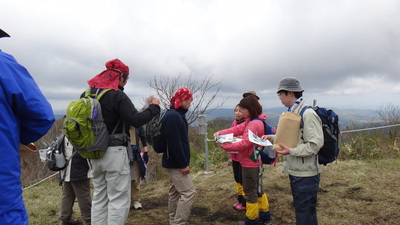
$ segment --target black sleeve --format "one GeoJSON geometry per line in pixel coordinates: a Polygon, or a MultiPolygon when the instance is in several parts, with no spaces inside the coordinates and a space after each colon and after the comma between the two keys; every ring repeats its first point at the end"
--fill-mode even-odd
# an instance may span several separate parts
{"type": "Polygon", "coordinates": [[[108,130],[110,134],[113,130],[120,119],[124,122],[119,124],[116,130],[116,134],[122,132],[122,124],[125,124],[127,134],[130,126],[139,127],[147,123],[155,116],[160,113],[160,108],[158,105],[152,104],[147,109],[140,113],[137,110],[127,95],[122,91],[111,90],[106,93],[103,96],[100,100],[102,111],[103,117],[108,130]]]}
{"type": "Polygon", "coordinates": [[[121,91],[119,91],[120,96],[120,100],[118,103],[118,110],[119,114],[122,119],[127,125],[136,127],[140,127],[147,123],[155,116],[160,113],[160,109],[159,105],[152,104],[145,110],[139,113],[131,101],[125,93],[121,91]]]}

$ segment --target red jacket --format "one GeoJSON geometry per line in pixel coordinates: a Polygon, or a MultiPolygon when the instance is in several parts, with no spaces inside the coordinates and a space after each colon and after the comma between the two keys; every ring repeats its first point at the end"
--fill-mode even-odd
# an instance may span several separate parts
{"type": "MultiPolygon", "coordinates": [[[[228,152],[233,151],[238,151],[237,158],[240,163],[242,167],[251,168],[258,168],[261,162],[259,158],[256,162],[250,159],[250,155],[253,153],[255,145],[249,141],[248,136],[248,130],[251,130],[252,132],[260,137],[264,134],[264,123],[259,120],[252,120],[246,119],[246,121],[234,127],[219,131],[219,135],[232,133],[236,136],[243,136],[241,141],[229,144],[220,144],[221,148],[228,152]]],[[[260,115],[259,118],[266,119],[267,115],[260,115]]]]}
{"type": "MultiPolygon", "coordinates": [[[[240,162],[239,157],[238,159],[238,154],[236,153],[230,153],[230,157],[233,161],[240,162]]],[[[240,124],[245,123],[243,122],[248,122],[248,120],[242,121],[238,124],[237,121],[238,120],[234,120],[232,123],[231,127],[234,127],[239,125],[240,124]]]]}

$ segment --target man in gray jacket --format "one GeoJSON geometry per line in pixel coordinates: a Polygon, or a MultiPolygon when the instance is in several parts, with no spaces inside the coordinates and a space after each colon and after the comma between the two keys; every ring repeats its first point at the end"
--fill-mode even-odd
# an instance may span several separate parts
{"type": "MultiPolygon", "coordinates": [[[[297,225],[313,225],[317,224],[316,208],[317,200],[317,194],[319,187],[321,167],[318,162],[318,152],[323,145],[324,140],[323,137],[322,124],[320,119],[313,109],[310,108],[305,110],[302,117],[303,125],[300,129],[299,136],[299,141],[296,147],[290,148],[280,143],[282,150],[276,151],[283,156],[283,172],[289,174],[290,181],[294,203],[297,225]]],[[[293,77],[289,77],[281,80],[277,92],[280,100],[284,106],[288,107],[288,111],[299,114],[303,108],[307,106],[302,96],[303,90],[298,79],[293,77]]],[[[264,136],[273,142],[276,136],[264,136]]]]}

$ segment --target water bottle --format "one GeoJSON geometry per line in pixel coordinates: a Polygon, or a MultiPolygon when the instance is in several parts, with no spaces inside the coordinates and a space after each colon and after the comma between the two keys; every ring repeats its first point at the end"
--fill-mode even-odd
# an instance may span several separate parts
{"type": "Polygon", "coordinates": [[[55,151],[55,156],[56,166],[60,168],[63,168],[64,167],[66,162],[64,156],[64,154],[58,150],[55,151]]]}
{"type": "Polygon", "coordinates": [[[46,160],[47,149],[40,149],[39,152],[41,162],[45,162],[46,160]]]}

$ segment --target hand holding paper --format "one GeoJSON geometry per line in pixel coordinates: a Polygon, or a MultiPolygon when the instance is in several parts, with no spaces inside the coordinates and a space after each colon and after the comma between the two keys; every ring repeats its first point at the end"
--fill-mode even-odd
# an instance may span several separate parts
{"type": "Polygon", "coordinates": [[[268,139],[264,140],[263,140],[258,136],[255,134],[250,130],[248,130],[248,135],[249,141],[255,144],[262,146],[272,146],[272,144],[268,139]]]}
{"type": "Polygon", "coordinates": [[[231,134],[219,135],[215,137],[216,142],[220,144],[225,143],[232,143],[236,142],[241,141],[241,138],[234,137],[233,134],[234,133],[229,133],[231,134]]]}

